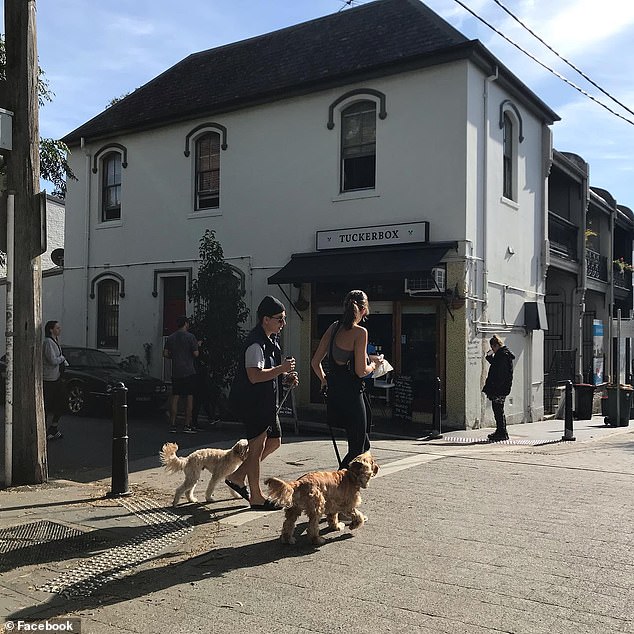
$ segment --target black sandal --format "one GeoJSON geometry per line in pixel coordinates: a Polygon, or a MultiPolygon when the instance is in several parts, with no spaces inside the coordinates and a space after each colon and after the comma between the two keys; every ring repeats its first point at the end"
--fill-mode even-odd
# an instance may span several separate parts
{"type": "Polygon", "coordinates": [[[282,510],[284,507],[278,505],[270,499],[265,499],[264,503],[260,504],[251,504],[249,509],[256,511],[271,511],[282,510]]]}
{"type": "Polygon", "coordinates": [[[244,499],[248,502],[250,498],[249,489],[245,486],[241,486],[233,482],[228,479],[225,479],[225,484],[230,488],[237,493],[244,499]]]}

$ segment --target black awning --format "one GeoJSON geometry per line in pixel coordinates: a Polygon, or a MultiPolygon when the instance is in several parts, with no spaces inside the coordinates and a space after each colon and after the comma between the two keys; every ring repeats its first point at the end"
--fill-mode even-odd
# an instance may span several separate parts
{"type": "Polygon", "coordinates": [[[269,284],[278,284],[298,282],[332,282],[345,279],[364,280],[380,280],[399,279],[427,272],[441,261],[450,249],[457,249],[457,242],[444,242],[402,247],[333,250],[309,253],[292,254],[290,261],[276,273],[267,279],[269,284]]]}

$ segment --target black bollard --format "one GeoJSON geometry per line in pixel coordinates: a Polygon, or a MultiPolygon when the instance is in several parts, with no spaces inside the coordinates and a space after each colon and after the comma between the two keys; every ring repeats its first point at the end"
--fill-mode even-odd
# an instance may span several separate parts
{"type": "Polygon", "coordinates": [[[427,439],[433,440],[442,438],[441,427],[442,402],[441,399],[441,381],[439,377],[436,377],[435,384],[436,382],[434,393],[434,402],[432,424],[432,430],[427,439]]]}
{"type": "Polygon", "coordinates": [[[564,413],[564,436],[562,437],[562,441],[575,441],[576,439],[573,434],[573,420],[572,397],[572,392],[573,388],[572,381],[566,381],[565,390],[564,413]]]}
{"type": "Polygon", "coordinates": [[[127,389],[123,383],[118,383],[112,388],[111,393],[113,413],[113,433],[112,456],[112,479],[111,490],[106,497],[119,497],[132,495],[128,488],[128,437],[127,414],[127,389]]]}

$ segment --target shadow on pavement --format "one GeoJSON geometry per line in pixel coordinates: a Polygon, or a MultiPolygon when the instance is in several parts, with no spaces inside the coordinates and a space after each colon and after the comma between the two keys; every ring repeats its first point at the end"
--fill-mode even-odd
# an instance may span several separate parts
{"type": "MultiPolygon", "coordinates": [[[[314,553],[316,548],[303,535],[294,546],[283,545],[277,537],[271,540],[234,547],[223,547],[177,563],[169,561],[172,556],[168,554],[154,560],[154,564],[161,559],[165,561],[164,565],[136,572],[106,584],[92,596],[69,599],[56,595],[47,603],[22,609],[6,616],[7,619],[42,619],[53,618],[67,613],[71,601],[73,612],[94,609],[131,600],[168,589],[175,585],[190,584],[210,578],[221,577],[230,572],[244,568],[252,568],[292,557],[301,557],[314,553]]],[[[327,543],[349,539],[350,535],[345,533],[329,539],[327,543]]]]}
{"type": "MultiPolygon", "coordinates": [[[[65,437],[47,444],[48,469],[50,478],[71,480],[75,482],[88,483],[110,477],[112,472],[112,422],[107,418],[85,418],[65,416],[60,425],[65,437]]],[[[186,455],[196,448],[205,447],[228,448],[244,435],[243,426],[235,422],[223,422],[195,434],[169,433],[166,420],[153,417],[129,418],[128,425],[128,465],[130,474],[160,466],[158,453],[165,442],[176,442],[179,447],[179,455],[186,455]]],[[[289,444],[311,440],[317,437],[330,438],[327,428],[322,430],[295,435],[285,430],[283,442],[289,444]]],[[[336,435],[345,442],[344,433],[336,435]]]]}
{"type": "MultiPolygon", "coordinates": [[[[0,538],[2,557],[0,561],[0,573],[19,568],[28,565],[41,565],[46,563],[77,558],[83,559],[95,556],[126,541],[145,538],[149,539],[153,536],[148,530],[148,526],[140,517],[138,526],[119,526],[93,530],[80,531],[55,522],[43,520],[14,525],[0,530],[0,538]]],[[[185,508],[162,507],[164,511],[173,512],[192,527],[211,522],[214,518],[215,512],[200,505],[192,505],[185,508]]],[[[122,513],[118,517],[122,519],[136,514],[121,508],[122,513]]],[[[102,518],[94,515],[90,521],[108,520],[111,516],[105,513],[102,518]]],[[[97,501],[101,498],[92,498],[88,500],[79,500],[73,503],[97,501]]],[[[21,506],[26,509],[50,505],[21,506]]],[[[161,524],[153,524],[152,528],[160,531],[161,524]]],[[[172,522],[166,521],[166,525],[172,522]]]]}

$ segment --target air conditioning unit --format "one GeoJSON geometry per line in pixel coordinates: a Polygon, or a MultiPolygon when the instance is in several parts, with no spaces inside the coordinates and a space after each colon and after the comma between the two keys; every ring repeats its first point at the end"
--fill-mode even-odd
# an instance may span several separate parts
{"type": "Polygon", "coordinates": [[[429,275],[423,277],[411,278],[405,278],[405,293],[412,296],[428,294],[440,292],[444,292],[446,287],[446,269],[443,267],[433,267],[429,275]]]}

